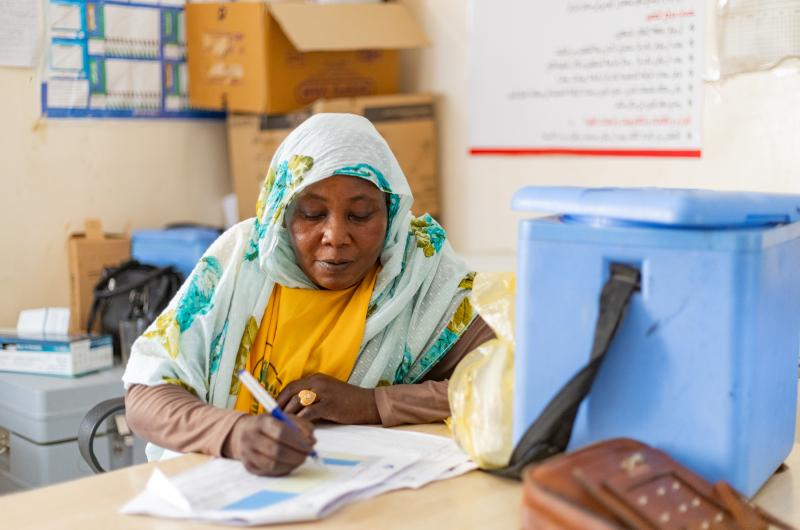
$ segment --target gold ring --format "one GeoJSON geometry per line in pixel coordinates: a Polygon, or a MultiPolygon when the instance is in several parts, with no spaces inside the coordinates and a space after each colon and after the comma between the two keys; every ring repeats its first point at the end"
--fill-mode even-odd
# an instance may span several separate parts
{"type": "Polygon", "coordinates": [[[316,393],[310,390],[301,390],[298,394],[299,399],[302,406],[306,407],[312,405],[316,401],[317,397],[316,393]]]}

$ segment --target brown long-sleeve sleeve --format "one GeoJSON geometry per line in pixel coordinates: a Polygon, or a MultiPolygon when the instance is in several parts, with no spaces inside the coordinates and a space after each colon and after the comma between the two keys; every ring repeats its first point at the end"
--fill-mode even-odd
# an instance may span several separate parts
{"type": "MultiPolygon", "coordinates": [[[[167,449],[180,452],[197,452],[219,456],[233,456],[225,443],[234,425],[243,413],[208,405],[179,386],[166,384],[156,386],[132,385],[126,393],[126,415],[129,426],[140,437],[167,449]]],[[[391,426],[406,423],[428,423],[442,420],[450,415],[447,391],[448,378],[462,358],[480,344],[494,337],[494,333],[479,316],[445,356],[425,377],[422,383],[375,388],[375,398],[383,426],[391,426]]]]}
{"type": "Polygon", "coordinates": [[[234,425],[243,413],[232,410],[218,408],[207,404],[177,385],[165,384],[156,386],[132,385],[125,395],[126,418],[131,429],[140,437],[164,448],[179,452],[196,452],[219,456],[233,456],[223,453],[223,445],[234,425]]]}
{"type": "Polygon", "coordinates": [[[448,379],[461,359],[468,353],[488,340],[495,338],[495,334],[479,315],[448,352],[426,375],[421,383],[387,386],[375,388],[375,398],[382,425],[386,427],[409,423],[428,423],[440,421],[450,416],[448,393],[448,379]]]}

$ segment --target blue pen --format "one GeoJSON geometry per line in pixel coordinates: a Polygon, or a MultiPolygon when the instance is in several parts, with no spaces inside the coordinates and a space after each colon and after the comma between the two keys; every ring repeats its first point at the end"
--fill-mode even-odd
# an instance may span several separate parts
{"type": "MultiPolygon", "coordinates": [[[[249,390],[251,394],[264,408],[270,415],[297,430],[299,429],[280,408],[277,402],[261,385],[246,369],[239,372],[239,378],[242,384],[249,390]]],[[[308,454],[318,463],[322,463],[316,451],[313,451],[308,454]]]]}

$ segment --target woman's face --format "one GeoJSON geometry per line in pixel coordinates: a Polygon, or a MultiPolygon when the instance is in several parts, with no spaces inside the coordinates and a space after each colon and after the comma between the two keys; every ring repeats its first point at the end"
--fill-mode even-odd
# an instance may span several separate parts
{"type": "Polygon", "coordinates": [[[319,287],[331,290],[345,289],[360,282],[377,261],[382,251],[387,229],[388,218],[385,194],[369,181],[358,177],[337,175],[311,185],[302,191],[287,210],[287,225],[298,264],[307,276],[319,287]]]}

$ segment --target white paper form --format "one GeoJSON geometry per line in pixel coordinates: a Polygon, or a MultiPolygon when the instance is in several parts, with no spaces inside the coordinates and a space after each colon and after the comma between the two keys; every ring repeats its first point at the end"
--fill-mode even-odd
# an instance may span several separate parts
{"type": "Polygon", "coordinates": [[[27,67],[35,66],[40,44],[39,9],[39,2],[31,0],[0,0],[0,66],[27,67]]]}
{"type": "Polygon", "coordinates": [[[305,521],[319,518],[340,505],[337,501],[381,483],[417,459],[416,455],[397,455],[374,458],[360,458],[347,454],[333,454],[319,450],[325,466],[308,461],[289,476],[280,478],[260,477],[249,474],[240,462],[234,460],[216,459],[169,479],[159,472],[151,477],[145,492],[123,508],[123,513],[145,513],[164,517],[192,519],[242,525],[305,521]]]}
{"type": "Polygon", "coordinates": [[[87,80],[59,79],[51,79],[47,85],[48,93],[48,104],[53,108],[61,108],[68,109],[87,106],[89,99],[89,84],[87,80]]]}
{"type": "Polygon", "coordinates": [[[379,454],[388,447],[406,453],[421,452],[421,458],[392,477],[392,479],[360,496],[364,498],[393,490],[407,488],[417,489],[433,481],[456,476],[478,468],[451,438],[406,431],[393,431],[362,426],[343,426],[341,427],[323,427],[315,432],[317,438],[325,440],[326,446],[335,447],[343,450],[357,438],[359,451],[368,454],[379,454]]]}
{"type": "Polygon", "coordinates": [[[58,38],[76,38],[83,30],[81,4],[55,3],[49,3],[48,22],[50,30],[52,36],[58,38]]]}
{"type": "Polygon", "coordinates": [[[120,5],[109,5],[104,8],[105,53],[112,56],[157,58],[159,54],[160,38],[160,11],[156,9],[144,9],[120,5]]]}
{"type": "Polygon", "coordinates": [[[693,0],[571,0],[544,2],[515,0],[471,0],[469,47],[469,141],[472,154],[567,154],[633,156],[700,156],[705,34],[704,2],[693,0]]]}
{"type": "Polygon", "coordinates": [[[331,426],[316,429],[317,449],[325,464],[321,467],[309,460],[289,476],[277,478],[257,477],[248,473],[238,461],[217,459],[170,478],[157,471],[152,476],[145,491],[122,508],[123,513],[152,515],[173,518],[183,518],[241,525],[293,522],[319,518],[350,502],[374,496],[393,489],[418,487],[435,480],[475,468],[449,438],[379,428],[350,426],[331,426]]]}
{"type": "Polygon", "coordinates": [[[50,63],[50,67],[51,71],[58,75],[76,76],[84,70],[84,55],[82,46],[69,43],[56,43],[51,46],[50,63]]]}
{"type": "MultiPolygon", "coordinates": [[[[161,66],[159,62],[153,61],[146,61],[107,59],[105,63],[105,84],[106,92],[102,101],[105,109],[124,108],[149,109],[157,112],[161,102],[161,66]]],[[[95,96],[94,100],[100,99],[95,96]]]]}

